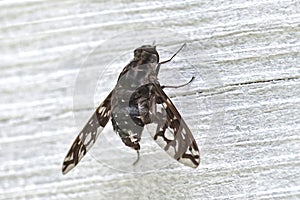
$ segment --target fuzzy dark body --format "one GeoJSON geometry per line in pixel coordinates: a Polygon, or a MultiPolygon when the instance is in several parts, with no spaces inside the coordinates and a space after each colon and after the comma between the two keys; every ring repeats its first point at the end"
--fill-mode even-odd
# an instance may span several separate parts
{"type": "Polygon", "coordinates": [[[158,83],[157,78],[156,66],[158,65],[158,54],[153,46],[143,46],[137,49],[134,52],[135,57],[123,70],[119,77],[113,93],[112,104],[112,113],[111,117],[113,128],[119,135],[125,145],[131,147],[136,150],[140,149],[139,141],[140,141],[143,130],[146,123],[150,123],[149,113],[150,101],[149,103],[150,94],[147,85],[154,82],[158,83]]]}

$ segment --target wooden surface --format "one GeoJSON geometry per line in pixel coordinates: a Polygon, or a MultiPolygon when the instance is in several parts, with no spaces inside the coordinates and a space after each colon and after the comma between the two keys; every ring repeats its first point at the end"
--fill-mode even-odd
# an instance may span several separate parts
{"type": "Polygon", "coordinates": [[[138,199],[300,199],[300,29],[300,2],[291,0],[241,1],[141,1],[74,1],[15,0],[0,2],[0,50],[1,54],[0,73],[0,200],[13,199],[138,199]],[[140,163],[135,168],[131,165],[135,158],[135,152],[124,146],[109,125],[100,136],[91,153],[86,156],[77,167],[65,176],[61,174],[62,161],[77,134],[95,108],[114,86],[119,73],[132,57],[132,50],[144,43],[157,44],[161,58],[167,58],[185,41],[188,46],[177,56],[173,62],[163,66],[160,78],[162,84],[183,83],[195,75],[197,79],[187,87],[176,90],[166,90],[190,127],[201,150],[201,164],[196,170],[185,167],[170,158],[154,143],[146,131],[143,137],[140,163]]]}

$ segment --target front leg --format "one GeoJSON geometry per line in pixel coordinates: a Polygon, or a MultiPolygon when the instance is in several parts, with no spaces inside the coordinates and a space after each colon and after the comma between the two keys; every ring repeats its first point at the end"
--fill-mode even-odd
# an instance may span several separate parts
{"type": "Polygon", "coordinates": [[[163,86],[165,85],[161,86],[162,89],[167,88],[177,88],[175,89],[182,87],[183,87],[191,83],[195,78],[194,76],[193,76],[190,81],[184,84],[176,86],[163,86]]]}

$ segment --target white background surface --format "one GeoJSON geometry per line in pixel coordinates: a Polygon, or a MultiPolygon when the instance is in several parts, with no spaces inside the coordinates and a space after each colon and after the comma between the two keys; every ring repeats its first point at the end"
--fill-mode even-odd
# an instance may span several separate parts
{"type": "Polygon", "coordinates": [[[300,193],[300,119],[300,6],[299,1],[162,1],[116,1],[109,3],[102,1],[15,1],[0,2],[0,142],[0,199],[201,199],[300,199],[300,193]],[[131,164],[135,158],[135,153],[123,145],[109,125],[100,136],[91,153],[87,155],[75,169],[65,176],[61,174],[62,161],[77,134],[95,108],[113,87],[119,73],[132,57],[133,49],[143,44],[136,35],[142,35],[146,42],[153,42],[153,35],[147,33],[155,29],[175,33],[178,37],[161,34],[154,36],[161,58],[167,58],[185,41],[188,45],[175,60],[163,69],[159,79],[164,84],[173,84],[186,82],[194,74],[197,79],[189,86],[175,90],[166,90],[190,127],[201,150],[201,165],[195,170],[181,165],[167,156],[145,133],[143,138],[140,163],[134,168],[131,164]],[[82,76],[86,66],[95,72],[82,76]]]}

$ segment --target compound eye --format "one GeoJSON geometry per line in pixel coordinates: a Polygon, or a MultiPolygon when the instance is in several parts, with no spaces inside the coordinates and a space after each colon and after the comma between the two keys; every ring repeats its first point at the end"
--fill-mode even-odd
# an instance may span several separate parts
{"type": "Polygon", "coordinates": [[[134,57],[139,57],[141,53],[141,50],[140,49],[136,49],[135,51],[134,49],[134,57]]]}

